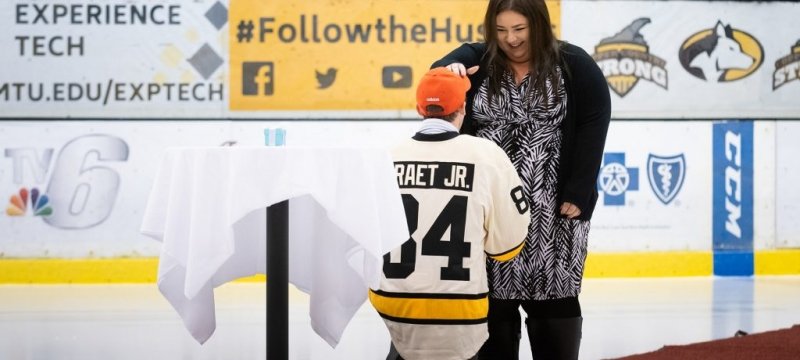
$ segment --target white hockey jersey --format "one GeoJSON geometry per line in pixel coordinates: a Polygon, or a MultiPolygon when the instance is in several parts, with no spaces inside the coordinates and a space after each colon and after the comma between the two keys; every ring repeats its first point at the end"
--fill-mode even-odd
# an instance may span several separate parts
{"type": "Polygon", "coordinates": [[[383,275],[378,289],[370,290],[370,300],[388,327],[395,347],[404,359],[466,359],[474,356],[487,339],[488,289],[486,270],[486,255],[501,261],[512,259],[522,249],[530,220],[529,208],[524,199],[520,180],[515,169],[505,153],[493,142],[475,137],[447,132],[433,135],[418,134],[394,149],[392,153],[411,238],[400,247],[384,255],[383,275]]]}

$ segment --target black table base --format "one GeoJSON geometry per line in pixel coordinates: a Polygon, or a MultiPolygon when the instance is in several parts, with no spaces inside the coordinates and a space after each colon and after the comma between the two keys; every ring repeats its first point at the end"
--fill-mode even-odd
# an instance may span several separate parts
{"type": "Polygon", "coordinates": [[[288,257],[288,234],[289,204],[287,200],[272,205],[267,208],[267,216],[266,220],[267,228],[267,266],[266,271],[267,275],[266,298],[267,302],[266,319],[267,336],[266,347],[267,359],[274,360],[288,360],[288,257]]]}

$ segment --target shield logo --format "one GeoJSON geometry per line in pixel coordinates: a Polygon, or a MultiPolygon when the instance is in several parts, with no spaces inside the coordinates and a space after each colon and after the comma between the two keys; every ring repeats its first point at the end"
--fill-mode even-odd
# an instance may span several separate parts
{"type": "MultiPolygon", "coordinates": [[[[635,53],[641,57],[646,57],[648,49],[647,45],[629,44],[617,44],[611,43],[596,46],[595,50],[597,54],[614,54],[615,60],[622,57],[622,54],[631,54],[635,53]]],[[[638,83],[639,78],[633,74],[608,74],[606,78],[610,88],[621,97],[623,97],[628,94],[631,89],[638,83]]]]}
{"type": "Polygon", "coordinates": [[[649,183],[653,191],[659,200],[666,205],[674,199],[680,190],[684,181],[686,168],[685,159],[683,154],[668,157],[649,154],[647,164],[649,183]]]}

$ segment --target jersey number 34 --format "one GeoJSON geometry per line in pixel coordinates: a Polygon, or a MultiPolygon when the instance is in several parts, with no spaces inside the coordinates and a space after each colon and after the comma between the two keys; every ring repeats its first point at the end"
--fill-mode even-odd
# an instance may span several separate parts
{"type": "MultiPolygon", "coordinates": [[[[468,197],[454,195],[446,205],[422,239],[421,244],[421,254],[428,256],[443,256],[448,258],[448,265],[441,268],[440,275],[441,280],[470,281],[469,269],[463,267],[463,259],[470,256],[471,248],[470,244],[464,241],[468,197]],[[444,241],[443,237],[449,227],[450,237],[449,241],[444,241]]],[[[402,200],[406,215],[409,232],[412,236],[401,246],[400,262],[391,262],[389,253],[384,255],[383,271],[386,278],[395,279],[401,279],[406,278],[414,272],[417,259],[417,242],[412,238],[418,227],[419,203],[411,194],[402,194],[402,200]]]]}

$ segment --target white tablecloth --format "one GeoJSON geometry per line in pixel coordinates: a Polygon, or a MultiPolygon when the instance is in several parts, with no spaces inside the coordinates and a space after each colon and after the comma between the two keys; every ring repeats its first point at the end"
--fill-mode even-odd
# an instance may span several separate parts
{"type": "Polygon", "coordinates": [[[311,307],[310,314],[313,330],[335,348],[348,322],[366,299],[369,287],[377,287],[384,253],[404,242],[409,237],[402,203],[388,150],[377,149],[263,147],[219,147],[215,148],[170,148],[165,153],[150,194],[141,229],[143,233],[163,242],[158,271],[158,288],[179,314],[194,338],[203,344],[216,330],[213,288],[237,278],[266,272],[266,236],[265,207],[289,199],[289,282],[310,295],[311,307]]]}

